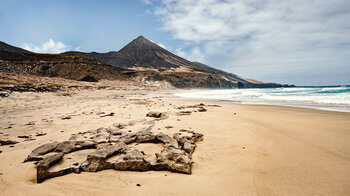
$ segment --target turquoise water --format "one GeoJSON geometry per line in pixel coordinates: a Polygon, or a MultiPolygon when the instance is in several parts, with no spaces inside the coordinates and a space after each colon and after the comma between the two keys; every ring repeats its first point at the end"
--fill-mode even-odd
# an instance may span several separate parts
{"type": "Polygon", "coordinates": [[[174,94],[177,96],[189,98],[197,98],[214,99],[228,101],[245,104],[258,104],[281,105],[316,108],[320,109],[342,111],[350,112],[350,86],[301,86],[303,87],[283,88],[237,89],[213,90],[203,90],[184,92],[174,94]]]}

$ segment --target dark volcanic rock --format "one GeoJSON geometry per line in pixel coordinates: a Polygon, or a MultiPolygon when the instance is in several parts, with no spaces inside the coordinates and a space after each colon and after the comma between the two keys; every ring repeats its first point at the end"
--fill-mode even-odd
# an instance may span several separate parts
{"type": "Polygon", "coordinates": [[[80,81],[93,82],[98,82],[98,80],[93,77],[89,75],[86,76],[80,79],[80,81]]]}
{"type": "Polygon", "coordinates": [[[6,97],[10,96],[9,95],[9,93],[0,92],[0,96],[1,98],[6,97]]]}
{"type": "Polygon", "coordinates": [[[4,140],[0,139],[0,145],[9,145],[16,144],[19,142],[12,140],[4,140]]]}

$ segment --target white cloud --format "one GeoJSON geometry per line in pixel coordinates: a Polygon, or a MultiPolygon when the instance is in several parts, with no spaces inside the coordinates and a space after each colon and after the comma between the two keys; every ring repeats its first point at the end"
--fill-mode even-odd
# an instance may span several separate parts
{"type": "Polygon", "coordinates": [[[187,59],[191,61],[203,62],[204,58],[204,56],[198,47],[194,47],[191,51],[192,52],[186,53],[186,52],[181,49],[183,48],[179,48],[175,50],[175,54],[183,58],[187,59]]]}
{"type": "Polygon", "coordinates": [[[167,49],[167,48],[164,44],[160,43],[158,43],[159,46],[165,49],[167,49]]]}
{"type": "Polygon", "coordinates": [[[163,48],[167,50],[170,50],[171,48],[166,46],[163,44],[159,42],[160,43],[156,43],[152,40],[149,40],[152,42],[163,48]]]}
{"type": "Polygon", "coordinates": [[[272,78],[270,73],[286,75],[292,73],[312,72],[334,68],[340,68],[344,69],[341,73],[345,71],[350,74],[350,3],[346,0],[319,0],[315,1],[295,0],[282,1],[278,0],[196,0],[163,0],[155,10],[155,15],[159,17],[162,23],[162,29],[171,33],[175,39],[182,40],[187,43],[191,43],[194,48],[201,46],[204,50],[201,54],[205,56],[208,64],[214,66],[249,77],[257,77],[263,79],[272,78]]]}
{"type": "MultiPolygon", "coordinates": [[[[55,42],[53,39],[49,39],[49,40],[45,42],[40,46],[35,46],[25,43],[22,47],[27,50],[34,52],[41,53],[61,53],[66,51],[71,50],[71,47],[66,45],[59,41],[55,42]]],[[[77,50],[81,49],[78,47],[74,49],[77,50]]]]}

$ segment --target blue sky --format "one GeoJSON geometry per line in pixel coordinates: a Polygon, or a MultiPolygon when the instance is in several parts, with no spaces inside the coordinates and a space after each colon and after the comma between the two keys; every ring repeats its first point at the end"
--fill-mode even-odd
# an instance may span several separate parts
{"type": "Polygon", "coordinates": [[[38,52],[56,53],[71,50],[106,52],[119,50],[137,36],[142,35],[174,53],[193,61],[199,61],[213,67],[237,74],[244,77],[265,81],[303,85],[319,85],[350,84],[350,4],[348,0],[319,0],[315,1],[293,0],[189,0],[120,0],[116,1],[108,0],[91,1],[87,0],[30,0],[0,0],[0,40],[10,44],[38,52]]]}

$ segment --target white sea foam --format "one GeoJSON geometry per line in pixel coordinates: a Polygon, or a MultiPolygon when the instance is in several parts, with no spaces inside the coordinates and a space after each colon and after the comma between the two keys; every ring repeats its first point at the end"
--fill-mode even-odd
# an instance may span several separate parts
{"type": "Polygon", "coordinates": [[[195,91],[174,94],[177,96],[189,98],[197,98],[214,99],[238,102],[243,103],[268,104],[279,105],[287,105],[303,107],[312,107],[332,110],[345,111],[350,112],[350,86],[340,86],[338,87],[307,87],[285,88],[261,89],[239,89],[217,90],[195,91]]]}

